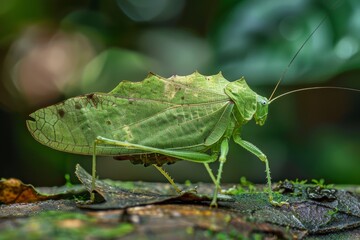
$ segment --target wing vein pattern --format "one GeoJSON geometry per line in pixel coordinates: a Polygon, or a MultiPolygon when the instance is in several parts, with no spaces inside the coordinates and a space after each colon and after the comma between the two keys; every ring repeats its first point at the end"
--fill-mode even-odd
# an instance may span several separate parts
{"type": "MultiPolygon", "coordinates": [[[[109,93],[95,93],[72,98],[60,103],[37,111],[30,115],[36,121],[27,121],[28,127],[36,139],[42,143],[59,150],[81,154],[92,155],[92,143],[97,136],[149,146],[166,149],[187,149],[197,151],[205,151],[211,143],[218,140],[225,131],[231,118],[233,104],[223,90],[229,82],[223,78],[221,74],[210,76],[204,76],[198,73],[187,76],[174,76],[167,79],[151,74],[143,81],[135,83],[126,81],[121,82],[116,88],[109,93]]],[[[137,150],[111,146],[99,146],[96,152],[100,155],[110,155],[115,156],[142,153],[137,150]]]]}

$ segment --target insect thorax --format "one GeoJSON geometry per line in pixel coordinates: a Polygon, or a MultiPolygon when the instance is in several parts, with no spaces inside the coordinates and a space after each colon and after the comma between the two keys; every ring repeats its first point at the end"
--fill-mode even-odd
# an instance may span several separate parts
{"type": "Polygon", "coordinates": [[[236,109],[234,114],[238,123],[244,124],[254,118],[257,124],[262,125],[265,123],[267,117],[268,107],[268,101],[266,98],[259,95],[252,90],[250,88],[246,82],[244,78],[239,79],[239,80],[232,82],[227,85],[225,89],[225,93],[229,96],[236,106],[236,109]]]}

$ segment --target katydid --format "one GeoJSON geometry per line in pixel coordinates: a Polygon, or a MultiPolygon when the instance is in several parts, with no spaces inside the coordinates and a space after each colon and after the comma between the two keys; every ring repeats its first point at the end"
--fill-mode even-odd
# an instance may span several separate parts
{"type": "MultiPolygon", "coordinates": [[[[151,73],[144,81],[135,83],[123,81],[109,93],[94,93],[68,99],[63,102],[36,111],[29,116],[33,119],[27,121],[27,126],[34,138],[43,144],[58,150],[78,154],[93,155],[93,177],[95,182],[95,168],[96,156],[110,156],[135,155],[145,157],[152,154],[155,159],[161,156],[200,163],[204,164],[216,186],[212,205],[216,204],[217,191],[219,191],[223,165],[228,152],[228,143],[231,138],[238,144],[257,156],[266,165],[267,181],[270,189],[271,185],[270,171],[267,158],[257,147],[240,138],[241,127],[253,118],[257,124],[263,125],[267,117],[268,109],[268,100],[252,91],[247,84],[244,78],[231,82],[227,81],[220,73],[213,76],[204,76],[196,72],[188,76],[173,76],[166,79],[151,73]],[[207,164],[217,160],[221,161],[216,178],[207,164]]],[[[155,160],[154,164],[165,176],[175,186],[171,179],[155,160]]],[[[268,197],[273,202],[271,189],[268,197]]]]}
{"type": "MultiPolygon", "coordinates": [[[[75,154],[92,155],[93,164],[92,171],[92,187],[95,188],[96,170],[96,156],[112,156],[116,159],[128,159],[138,163],[150,164],[157,168],[169,181],[177,191],[181,191],[167,173],[160,166],[165,163],[172,163],[178,160],[184,160],[203,164],[215,185],[214,195],[211,205],[216,205],[224,163],[226,162],[230,139],[264,162],[267,180],[269,200],[272,204],[279,205],[273,198],[269,163],[265,154],[253,144],[241,138],[241,131],[243,126],[253,118],[260,127],[265,123],[268,113],[268,106],[271,102],[287,93],[271,99],[275,90],[269,99],[259,95],[250,89],[244,78],[231,82],[225,79],[221,73],[211,76],[205,76],[197,72],[187,76],[173,76],[167,79],[155,74],[149,74],[143,81],[135,83],[126,81],[122,81],[117,87],[108,93],[93,93],[71,98],[59,103],[36,111],[29,115],[31,119],[26,122],[29,130],[35,139],[45,145],[58,150],[75,154]],[[208,165],[217,160],[220,162],[216,177],[208,165]]],[[[316,30],[317,27],[304,43],[291,61],[289,66],[306,42],[316,30]]],[[[94,200],[94,193],[91,191],[91,200],[94,200]]],[[[275,88],[276,89],[282,77],[275,88]]]]}

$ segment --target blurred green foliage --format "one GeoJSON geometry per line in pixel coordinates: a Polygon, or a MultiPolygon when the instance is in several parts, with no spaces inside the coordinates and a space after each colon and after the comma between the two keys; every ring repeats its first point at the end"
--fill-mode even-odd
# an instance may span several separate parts
{"type": "MultiPolygon", "coordinates": [[[[0,177],[16,177],[36,185],[49,185],[65,183],[64,174],[73,173],[76,162],[90,166],[90,157],[61,153],[38,144],[26,130],[25,121],[27,114],[36,109],[76,95],[96,91],[110,91],[121,80],[141,81],[150,71],[169,78],[172,74],[187,75],[196,70],[207,75],[215,74],[220,70],[228,80],[235,80],[244,75],[251,87],[260,94],[269,96],[277,81],[297,50],[326,15],[326,20],[305,46],[290,67],[277,93],[308,86],[344,86],[360,89],[359,75],[360,63],[359,45],[360,41],[360,2],[356,0],[315,1],[311,0],[238,0],[211,1],[129,0],[105,1],[94,0],[82,1],[57,0],[53,1],[38,0],[28,1],[0,1],[0,56],[1,60],[0,99],[1,158],[0,177]]],[[[273,176],[276,180],[286,178],[325,178],[327,182],[360,184],[360,147],[360,93],[324,90],[290,95],[274,102],[270,107],[268,122],[261,128],[251,122],[243,128],[243,138],[253,142],[269,156],[273,176]]],[[[245,176],[253,182],[265,182],[264,166],[260,161],[235,145],[231,145],[230,157],[224,171],[224,182],[238,182],[241,176],[245,176]]],[[[128,180],[164,180],[153,169],[133,166],[129,163],[102,158],[98,165],[100,177],[128,180]]],[[[209,181],[202,165],[184,162],[180,162],[167,168],[177,181],[209,181]]]]}

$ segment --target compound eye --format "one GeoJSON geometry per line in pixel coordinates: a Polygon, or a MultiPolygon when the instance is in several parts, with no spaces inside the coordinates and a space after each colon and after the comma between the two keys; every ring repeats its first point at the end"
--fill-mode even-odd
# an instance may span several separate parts
{"type": "Polygon", "coordinates": [[[261,100],[261,102],[259,102],[263,105],[266,105],[266,101],[265,100],[261,100]]]}

